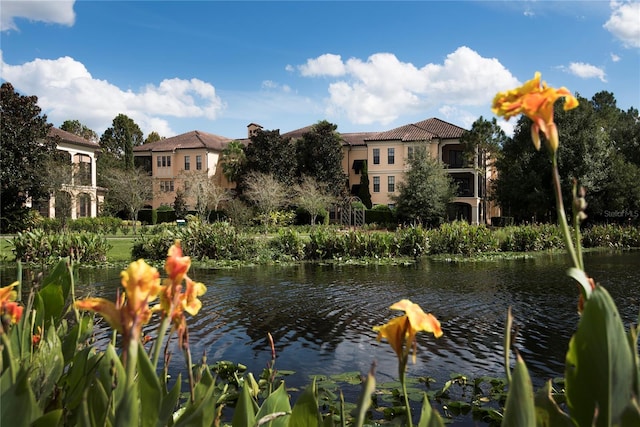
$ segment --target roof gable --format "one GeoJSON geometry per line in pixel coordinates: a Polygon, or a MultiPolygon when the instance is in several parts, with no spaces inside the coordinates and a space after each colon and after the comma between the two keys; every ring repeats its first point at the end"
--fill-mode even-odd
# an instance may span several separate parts
{"type": "Polygon", "coordinates": [[[404,142],[419,141],[429,141],[435,138],[444,139],[460,138],[465,131],[465,129],[436,118],[431,118],[412,124],[404,125],[391,130],[377,133],[367,139],[367,141],[379,141],[396,140],[404,142]]]}
{"type": "Polygon", "coordinates": [[[202,148],[219,151],[222,151],[231,140],[230,138],[196,130],[150,143],[145,144],[133,148],[135,152],[154,151],[173,151],[177,149],[195,149],[202,148]]]}
{"type": "Polygon", "coordinates": [[[49,129],[48,133],[48,137],[53,138],[59,137],[63,142],[65,142],[92,148],[99,151],[100,147],[99,144],[86,139],[82,137],[77,135],[52,126],[49,129]]]}

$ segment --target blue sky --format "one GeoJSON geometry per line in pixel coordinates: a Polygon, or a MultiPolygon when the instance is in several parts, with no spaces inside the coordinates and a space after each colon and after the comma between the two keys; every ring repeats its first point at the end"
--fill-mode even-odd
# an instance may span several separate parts
{"type": "MultiPolygon", "coordinates": [[[[234,1],[1,1],[1,80],[11,82],[20,94],[38,96],[40,107],[56,127],[74,118],[101,134],[117,114],[123,113],[134,119],[146,135],[153,130],[167,137],[196,129],[232,138],[244,138],[249,122],[285,132],[326,120],[338,125],[338,131],[347,132],[386,130],[435,116],[468,129],[478,117],[491,118],[490,103],[496,92],[518,86],[539,71],[550,86],[566,88],[587,98],[602,90],[613,92],[621,109],[640,108],[640,1],[356,1],[352,2],[306,1],[234,1]]],[[[502,124],[508,132],[515,121],[502,124]]]]}

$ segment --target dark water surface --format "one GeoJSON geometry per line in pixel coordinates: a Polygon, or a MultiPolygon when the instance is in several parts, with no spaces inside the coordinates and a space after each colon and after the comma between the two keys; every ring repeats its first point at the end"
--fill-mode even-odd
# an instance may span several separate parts
{"type": "MultiPolygon", "coordinates": [[[[417,364],[409,366],[408,375],[434,377],[439,388],[455,371],[470,376],[504,376],[502,357],[503,330],[507,309],[511,307],[518,328],[517,347],[528,365],[535,386],[539,387],[545,380],[563,376],[565,355],[570,337],[576,328],[578,287],[564,273],[567,267],[566,256],[541,254],[527,259],[458,263],[427,260],[415,265],[401,266],[341,266],[310,264],[284,267],[265,266],[227,270],[192,269],[189,276],[208,285],[201,312],[189,322],[193,358],[197,361],[205,353],[208,363],[227,360],[244,364],[257,376],[271,359],[266,333],[271,333],[275,341],[277,354],[276,368],[296,371],[286,379],[287,386],[308,386],[312,374],[331,375],[354,371],[367,372],[373,360],[377,362],[376,377],[378,383],[397,380],[397,359],[387,342],[378,343],[372,328],[401,313],[387,309],[391,304],[406,297],[441,320],[444,335],[439,340],[424,332],[418,335],[417,364]]],[[[625,326],[637,321],[640,298],[640,252],[590,253],[585,255],[586,271],[608,290],[618,305],[625,326]]],[[[119,270],[93,269],[81,271],[77,294],[89,294],[113,298],[119,283],[119,270]]],[[[178,355],[172,362],[171,370],[184,370],[183,360],[178,355]]],[[[4,269],[2,284],[12,281],[11,272],[4,269]]],[[[471,420],[461,420],[456,425],[473,425],[471,420]]]]}

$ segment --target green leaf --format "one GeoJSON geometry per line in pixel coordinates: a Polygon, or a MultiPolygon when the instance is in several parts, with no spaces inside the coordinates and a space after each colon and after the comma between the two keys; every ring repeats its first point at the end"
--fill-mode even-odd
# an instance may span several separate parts
{"type": "MultiPolygon", "coordinates": [[[[288,394],[285,389],[284,382],[282,382],[278,388],[267,397],[261,406],[255,418],[259,420],[267,416],[282,412],[287,413],[291,413],[291,408],[288,394]]],[[[274,420],[266,424],[269,427],[287,427],[288,421],[288,417],[279,417],[274,420]]]]}
{"type": "Polygon", "coordinates": [[[552,390],[551,381],[549,381],[535,394],[535,404],[537,427],[543,427],[560,426],[573,427],[573,423],[568,415],[562,411],[552,396],[552,390]]]}
{"type": "Polygon", "coordinates": [[[318,399],[315,379],[310,386],[306,388],[298,398],[292,410],[289,422],[289,426],[307,426],[312,427],[321,425],[322,421],[318,408],[318,399]]]}
{"type": "Polygon", "coordinates": [[[425,392],[423,396],[423,401],[420,418],[418,425],[418,427],[444,427],[444,423],[438,412],[432,410],[428,397],[425,392]]]}
{"type": "Polygon", "coordinates": [[[167,394],[163,396],[160,412],[158,418],[158,425],[163,426],[168,425],[169,419],[172,415],[175,409],[180,395],[181,387],[181,383],[182,379],[181,374],[179,374],[173,387],[167,394]]]}
{"type": "Polygon", "coordinates": [[[100,382],[94,383],[92,388],[85,389],[83,399],[83,407],[86,411],[89,419],[86,421],[89,421],[91,426],[102,426],[113,425],[112,414],[110,410],[110,403],[108,394],[100,382]]]}
{"type": "Polygon", "coordinates": [[[356,419],[355,424],[356,427],[362,427],[364,423],[366,417],[366,413],[369,409],[371,405],[371,397],[374,392],[376,387],[375,374],[375,364],[372,364],[366,380],[363,385],[363,389],[359,397],[357,406],[358,410],[356,419]]]}
{"type": "Polygon", "coordinates": [[[11,382],[11,372],[5,371],[0,378],[0,425],[16,427],[27,426],[42,415],[42,411],[39,406],[29,382],[28,374],[25,370],[20,370],[16,377],[16,382],[11,382]]]}
{"type": "Polygon", "coordinates": [[[46,413],[40,417],[31,424],[31,427],[50,427],[54,426],[59,425],[61,419],[63,414],[63,409],[56,409],[46,413]]]}
{"type": "Polygon", "coordinates": [[[188,404],[185,410],[180,416],[174,425],[175,427],[184,426],[199,426],[208,427],[212,425],[216,412],[215,405],[217,398],[215,394],[216,389],[216,385],[210,373],[209,369],[204,370],[201,380],[195,387],[195,401],[188,404]]]}
{"type": "Polygon", "coordinates": [[[152,427],[156,426],[161,405],[161,395],[162,391],[160,382],[148,356],[141,344],[138,353],[138,382],[140,399],[141,427],[152,427]]]}
{"type": "Polygon", "coordinates": [[[38,293],[43,303],[44,309],[43,318],[46,326],[53,319],[55,323],[60,319],[64,310],[67,297],[68,297],[72,282],[72,277],[69,269],[67,266],[68,259],[62,259],[54,268],[50,274],[43,279],[43,287],[38,293]]]}
{"type": "Polygon", "coordinates": [[[33,390],[39,398],[40,409],[44,410],[49,402],[49,398],[63,373],[64,365],[64,359],[62,353],[62,344],[52,324],[47,330],[46,334],[40,342],[38,348],[33,357],[30,368],[30,380],[33,390]]]}
{"type": "Polygon", "coordinates": [[[525,363],[518,354],[512,376],[512,380],[509,385],[509,391],[504,412],[503,426],[532,427],[536,427],[534,399],[532,383],[525,363]]]}
{"type": "Polygon", "coordinates": [[[596,411],[598,415],[594,425],[601,426],[618,425],[625,408],[629,405],[637,376],[632,353],[617,308],[607,291],[602,286],[597,286],[586,303],[576,332],[570,341],[565,370],[567,402],[571,416],[579,425],[593,425],[596,411]]]}
{"type": "Polygon", "coordinates": [[[245,384],[241,390],[240,395],[233,414],[232,423],[233,427],[253,427],[255,423],[256,415],[258,408],[256,403],[252,397],[248,386],[245,384]]]}

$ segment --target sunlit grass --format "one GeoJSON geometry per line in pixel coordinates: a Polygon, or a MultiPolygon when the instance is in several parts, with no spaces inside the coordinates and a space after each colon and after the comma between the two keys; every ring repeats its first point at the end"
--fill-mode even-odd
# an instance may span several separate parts
{"type": "Polygon", "coordinates": [[[111,246],[111,247],[107,252],[107,261],[110,262],[131,261],[131,252],[133,244],[135,237],[110,237],[106,239],[111,246]]]}

